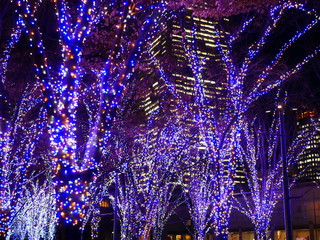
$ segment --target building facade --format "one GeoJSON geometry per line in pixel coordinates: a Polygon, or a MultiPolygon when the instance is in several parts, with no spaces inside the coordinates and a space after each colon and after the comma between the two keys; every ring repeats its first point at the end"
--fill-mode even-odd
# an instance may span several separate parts
{"type": "Polygon", "coordinates": [[[298,135],[302,135],[301,145],[305,147],[303,151],[299,156],[297,163],[298,173],[299,174],[298,179],[299,182],[319,182],[320,178],[320,119],[319,115],[317,115],[315,111],[305,111],[297,115],[298,122],[297,120],[298,135]]]}

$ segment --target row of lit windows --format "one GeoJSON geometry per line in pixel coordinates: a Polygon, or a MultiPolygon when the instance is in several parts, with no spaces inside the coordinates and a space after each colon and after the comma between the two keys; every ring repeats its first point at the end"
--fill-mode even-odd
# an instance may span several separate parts
{"type": "Polygon", "coordinates": [[[301,156],[299,160],[299,162],[316,162],[320,161],[319,154],[317,153],[318,154],[314,153],[311,153],[313,154],[301,155],[301,156]]]}
{"type": "MultiPolygon", "coordinates": [[[[303,171],[301,173],[301,178],[305,180],[307,179],[312,180],[319,180],[320,176],[318,175],[318,171],[316,171],[316,168],[320,167],[320,162],[319,153],[315,152],[320,150],[320,135],[318,134],[312,136],[312,139],[305,138],[300,144],[307,144],[305,151],[300,155],[298,162],[298,169],[303,171]]],[[[300,135],[302,134],[308,133],[312,133],[315,129],[314,128],[319,124],[315,122],[298,122],[297,124],[299,128],[300,137],[304,137],[300,135]]],[[[299,119],[303,119],[307,120],[315,116],[314,112],[305,112],[296,116],[299,119]]]]}
{"type": "MultiPolygon", "coordinates": [[[[318,145],[312,144],[311,145],[307,145],[306,148],[307,149],[319,149],[320,147],[318,143],[318,145]]],[[[313,141],[313,143],[314,143],[314,142],[313,141]]]]}

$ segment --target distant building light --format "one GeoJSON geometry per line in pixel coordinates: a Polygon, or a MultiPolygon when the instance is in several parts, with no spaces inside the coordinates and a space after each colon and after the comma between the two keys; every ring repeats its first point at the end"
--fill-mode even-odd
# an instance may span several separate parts
{"type": "Polygon", "coordinates": [[[111,206],[110,205],[107,201],[101,201],[100,206],[101,207],[107,208],[111,206]]]}

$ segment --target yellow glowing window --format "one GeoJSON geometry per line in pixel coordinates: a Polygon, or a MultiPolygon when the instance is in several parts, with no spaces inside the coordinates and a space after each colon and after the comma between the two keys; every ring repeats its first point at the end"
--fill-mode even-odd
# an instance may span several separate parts
{"type": "Polygon", "coordinates": [[[185,240],[191,240],[191,235],[186,235],[185,238],[185,240]]]}
{"type": "Polygon", "coordinates": [[[108,202],[106,201],[101,201],[100,205],[101,207],[105,207],[106,208],[110,206],[108,202]]]}

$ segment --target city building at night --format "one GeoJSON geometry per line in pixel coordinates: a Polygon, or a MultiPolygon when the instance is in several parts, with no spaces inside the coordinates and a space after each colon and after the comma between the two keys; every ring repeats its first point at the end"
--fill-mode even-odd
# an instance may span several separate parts
{"type": "Polygon", "coordinates": [[[0,11],[0,240],[89,240],[320,240],[320,116],[314,111],[303,112],[291,122],[282,120],[290,114],[280,102],[298,102],[297,108],[319,106],[320,5],[317,0],[231,0],[119,1],[89,0],[83,1],[61,0],[48,1],[2,0],[0,11]],[[293,239],[285,234],[290,217],[290,203],[292,215],[293,239]],[[305,80],[302,92],[296,84],[301,79],[305,80]],[[292,167],[292,159],[298,159],[292,167]],[[292,99],[297,95],[306,97],[292,99]],[[272,114],[266,114],[267,107],[272,114]]]}
{"type": "Polygon", "coordinates": [[[302,145],[306,147],[303,152],[299,156],[297,163],[298,172],[299,176],[299,182],[320,182],[320,131],[319,133],[320,127],[320,118],[318,114],[314,111],[304,111],[297,116],[298,119],[297,124],[298,130],[298,134],[303,134],[306,136],[310,136],[310,138],[303,138],[302,145]]]}
{"type": "MultiPolygon", "coordinates": [[[[201,77],[204,97],[208,103],[208,112],[217,114],[219,118],[225,114],[226,108],[225,104],[228,98],[226,90],[227,84],[221,75],[224,70],[219,53],[217,44],[215,39],[216,37],[215,20],[208,18],[201,18],[192,16],[191,13],[170,19],[164,27],[166,30],[166,34],[161,35],[154,39],[149,50],[149,55],[148,64],[154,65],[153,58],[168,59],[170,67],[167,71],[168,75],[165,77],[158,74],[151,67],[148,71],[147,77],[141,78],[141,82],[145,80],[144,78],[153,78],[152,85],[144,92],[143,96],[140,100],[140,105],[148,119],[153,112],[159,110],[160,106],[164,102],[166,93],[170,93],[168,89],[168,84],[172,84],[177,94],[180,99],[171,100],[169,104],[165,106],[172,109],[171,114],[178,110],[174,108],[182,98],[183,103],[197,108],[196,97],[198,91],[195,77],[188,54],[188,48],[192,49],[196,43],[197,49],[192,50],[197,52],[198,58],[204,62],[203,70],[201,77]],[[212,66],[217,67],[219,65],[220,69],[212,70],[212,66]]],[[[236,178],[236,182],[245,183],[245,177],[239,162],[235,170],[236,178]]],[[[189,116],[184,120],[186,125],[191,129],[195,126],[195,121],[194,116],[189,116]]],[[[205,143],[199,145],[202,150],[206,149],[205,143]]],[[[224,25],[228,23],[229,18],[223,18],[224,25]]],[[[200,139],[196,137],[192,137],[199,142],[204,142],[200,139]]],[[[221,35],[228,35],[228,32],[220,32],[221,35]]],[[[227,46],[222,44],[223,50],[227,46]]]]}

